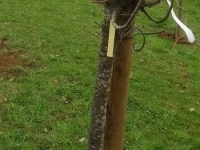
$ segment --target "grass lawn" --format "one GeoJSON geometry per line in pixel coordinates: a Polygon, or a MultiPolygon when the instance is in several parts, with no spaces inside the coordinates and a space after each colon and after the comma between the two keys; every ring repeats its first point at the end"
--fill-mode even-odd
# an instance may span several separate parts
{"type": "MultiPolygon", "coordinates": [[[[0,44],[0,150],[79,150],[86,149],[90,119],[92,98],[98,60],[98,46],[101,36],[101,30],[94,22],[102,22],[103,14],[99,6],[91,3],[89,0],[38,0],[32,1],[28,0],[24,1],[18,0],[1,0],[0,5],[0,39],[6,38],[8,43],[1,48],[0,44]]],[[[156,35],[147,35],[145,48],[140,52],[134,52],[132,62],[132,75],[130,79],[130,87],[128,105],[127,123],[125,134],[124,149],[131,150],[200,150],[200,144],[200,35],[199,16],[200,0],[185,0],[184,4],[183,21],[191,28],[195,35],[196,41],[193,45],[185,44],[177,44],[172,40],[162,38],[156,35]]],[[[144,32],[165,30],[168,33],[174,33],[176,25],[171,17],[165,22],[161,24],[155,24],[151,22],[140,12],[137,17],[136,23],[144,32]]],[[[151,8],[150,12],[159,18],[167,10],[166,5],[151,8]]],[[[141,44],[140,36],[136,36],[135,39],[136,44],[141,44]]]]}

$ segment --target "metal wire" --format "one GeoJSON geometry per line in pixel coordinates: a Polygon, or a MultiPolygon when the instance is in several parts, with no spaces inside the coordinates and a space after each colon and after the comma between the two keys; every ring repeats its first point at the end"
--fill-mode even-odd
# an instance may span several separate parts
{"type": "MultiPolygon", "coordinates": [[[[135,48],[135,45],[133,45],[133,49],[138,52],[142,50],[144,47],[146,43],[146,35],[150,35],[157,34],[164,32],[165,30],[160,31],[156,32],[143,32],[142,29],[141,30],[138,26],[134,26],[134,27],[127,31],[123,34],[121,33],[120,35],[116,36],[115,35],[115,39],[120,41],[132,39],[136,36],[137,36],[141,35],[143,39],[143,41],[141,47],[138,49],[135,48]],[[133,34],[135,35],[132,37],[127,38],[125,37],[135,29],[137,29],[140,33],[133,34]]],[[[98,26],[102,28],[102,25],[101,25],[95,21],[93,22],[98,25],[98,26]]],[[[104,32],[103,34],[102,32],[103,36],[109,37],[108,36],[108,34],[104,32]]],[[[119,31],[120,33],[120,30],[119,31]]]]}

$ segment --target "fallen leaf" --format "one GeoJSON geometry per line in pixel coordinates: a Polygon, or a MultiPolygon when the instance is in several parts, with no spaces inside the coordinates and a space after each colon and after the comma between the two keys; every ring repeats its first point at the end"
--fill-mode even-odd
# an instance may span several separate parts
{"type": "Polygon", "coordinates": [[[85,141],[85,138],[82,138],[78,141],[83,142],[85,141]]]}
{"type": "Polygon", "coordinates": [[[44,130],[47,134],[48,130],[46,127],[44,130]]]}
{"type": "Polygon", "coordinates": [[[57,79],[53,79],[53,82],[56,83],[59,81],[57,79]]]}
{"type": "Polygon", "coordinates": [[[166,105],[171,108],[175,108],[175,105],[170,103],[167,103],[166,105]]]}
{"type": "Polygon", "coordinates": [[[5,102],[9,100],[7,98],[3,98],[3,99],[5,102]]]}
{"type": "Polygon", "coordinates": [[[188,126],[189,131],[190,130],[194,130],[195,128],[195,126],[191,124],[191,125],[188,126]]]}
{"type": "Polygon", "coordinates": [[[194,112],[196,110],[194,108],[190,108],[189,110],[190,112],[194,112]]]}

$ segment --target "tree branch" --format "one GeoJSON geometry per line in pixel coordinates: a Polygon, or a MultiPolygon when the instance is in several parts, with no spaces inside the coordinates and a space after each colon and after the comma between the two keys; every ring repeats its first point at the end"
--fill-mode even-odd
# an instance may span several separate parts
{"type": "Polygon", "coordinates": [[[108,1],[106,0],[94,0],[96,1],[92,1],[92,3],[103,4],[101,5],[106,4],[104,3],[108,1]]]}
{"type": "Polygon", "coordinates": [[[123,29],[127,27],[133,19],[139,10],[141,5],[143,1],[141,0],[139,0],[139,1],[136,6],[136,7],[128,20],[124,25],[119,25],[115,22],[117,18],[117,17],[119,14],[119,9],[115,9],[113,10],[112,19],[113,25],[115,28],[116,29],[123,29]]]}

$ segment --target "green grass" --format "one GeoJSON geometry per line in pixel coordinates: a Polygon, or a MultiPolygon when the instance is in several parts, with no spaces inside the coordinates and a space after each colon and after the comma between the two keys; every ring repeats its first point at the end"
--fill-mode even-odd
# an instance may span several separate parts
{"type": "MultiPolygon", "coordinates": [[[[30,62],[36,62],[35,67],[16,67],[20,72],[20,76],[4,75],[0,75],[0,150],[64,150],[68,149],[75,150],[86,149],[90,119],[92,97],[98,59],[98,46],[101,36],[100,29],[93,21],[101,22],[103,17],[100,7],[91,3],[89,0],[42,0],[31,1],[9,0],[3,0],[0,4],[0,37],[7,37],[10,51],[22,50],[24,52],[23,57],[30,62]],[[82,142],[78,141],[83,138],[87,139],[82,142]]],[[[187,24],[194,32],[197,42],[193,45],[174,45],[174,42],[151,35],[147,36],[146,46],[141,52],[133,54],[132,75],[130,82],[129,101],[128,106],[127,123],[125,135],[125,149],[133,150],[199,150],[200,148],[200,75],[200,57],[199,10],[200,2],[197,0],[190,1],[186,0],[184,7],[188,10],[187,24]],[[195,108],[193,112],[188,111],[191,108],[195,108]]],[[[145,31],[157,31],[164,29],[168,32],[174,32],[176,26],[171,18],[164,23],[158,25],[151,22],[141,13],[139,13],[136,20],[137,25],[145,31]]],[[[155,16],[159,12],[165,13],[164,9],[159,6],[151,10],[155,16]]],[[[139,37],[136,37],[137,44],[140,44],[139,37]]]]}

